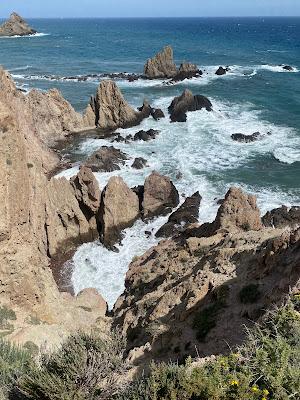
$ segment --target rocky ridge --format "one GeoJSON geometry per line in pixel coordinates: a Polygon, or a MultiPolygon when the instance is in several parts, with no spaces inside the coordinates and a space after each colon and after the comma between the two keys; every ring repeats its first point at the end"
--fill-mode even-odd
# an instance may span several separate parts
{"type": "Polygon", "coordinates": [[[0,26],[0,36],[19,36],[32,35],[36,33],[37,33],[37,31],[29,26],[25,20],[19,15],[15,12],[13,12],[10,16],[10,18],[0,26]]]}

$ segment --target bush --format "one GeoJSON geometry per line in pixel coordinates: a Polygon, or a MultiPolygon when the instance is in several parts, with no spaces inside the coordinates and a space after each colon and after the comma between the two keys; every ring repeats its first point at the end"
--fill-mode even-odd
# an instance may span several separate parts
{"type": "Polygon", "coordinates": [[[243,304],[254,303],[258,300],[260,296],[259,285],[257,284],[251,284],[246,286],[240,291],[239,295],[240,299],[240,300],[243,304]]]}
{"type": "Polygon", "coordinates": [[[237,352],[225,357],[219,357],[215,360],[198,367],[193,367],[189,361],[185,366],[179,366],[175,364],[169,364],[152,365],[149,377],[137,381],[124,392],[114,398],[118,400],[136,400],[140,399],[151,400],[246,400],[277,400],[300,399],[300,315],[295,309],[292,303],[288,304],[267,314],[262,323],[248,332],[248,338],[244,345],[237,349],[237,352]]]}
{"type": "Polygon", "coordinates": [[[32,358],[30,352],[22,349],[19,347],[12,344],[1,339],[0,342],[0,394],[1,392],[0,399],[5,399],[8,392],[15,384],[17,379],[31,366],[32,362],[32,358]]]}
{"type": "Polygon", "coordinates": [[[125,346],[124,340],[115,333],[111,337],[105,340],[95,333],[91,334],[79,333],[79,334],[69,337],[58,351],[49,355],[44,355],[41,359],[40,365],[32,368],[30,372],[22,377],[18,383],[19,391],[25,399],[47,400],[96,399],[104,399],[108,398],[116,391],[118,375],[124,373],[125,365],[123,361],[123,354],[125,346]]]}

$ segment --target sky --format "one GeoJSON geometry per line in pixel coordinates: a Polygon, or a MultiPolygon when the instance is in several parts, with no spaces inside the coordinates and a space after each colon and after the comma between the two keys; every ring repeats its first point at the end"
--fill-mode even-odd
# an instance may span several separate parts
{"type": "Polygon", "coordinates": [[[209,16],[300,16],[300,0],[149,0],[145,1],[141,0],[0,0],[0,17],[7,17],[13,10],[25,17],[41,17],[45,18],[50,17],[186,17],[190,16],[194,17],[209,16]]]}

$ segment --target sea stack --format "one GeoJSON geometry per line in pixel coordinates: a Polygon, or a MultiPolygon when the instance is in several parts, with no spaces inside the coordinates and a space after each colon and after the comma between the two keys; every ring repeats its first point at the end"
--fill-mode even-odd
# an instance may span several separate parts
{"type": "Polygon", "coordinates": [[[29,26],[25,20],[20,16],[17,13],[13,12],[10,16],[10,18],[0,26],[0,36],[21,36],[32,35],[36,33],[37,33],[37,31],[29,26]]]}

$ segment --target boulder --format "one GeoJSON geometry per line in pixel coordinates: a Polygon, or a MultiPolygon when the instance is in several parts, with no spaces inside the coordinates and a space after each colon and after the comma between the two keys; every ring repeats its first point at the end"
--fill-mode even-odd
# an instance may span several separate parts
{"type": "Polygon", "coordinates": [[[164,112],[160,109],[152,109],[151,114],[151,115],[155,120],[159,120],[163,118],[165,118],[165,116],[164,112]]]}
{"type": "Polygon", "coordinates": [[[148,60],[144,68],[144,73],[145,77],[149,79],[170,78],[174,77],[177,73],[177,69],[173,59],[173,50],[171,46],[167,46],[153,58],[148,60]]]}
{"type": "Polygon", "coordinates": [[[222,67],[221,65],[216,72],[215,74],[219,76],[224,75],[227,73],[227,69],[222,67]]]}
{"type": "Polygon", "coordinates": [[[146,165],[147,167],[147,160],[141,157],[138,157],[137,159],[136,157],[132,165],[132,168],[137,169],[143,169],[146,165]]]}
{"type": "Polygon", "coordinates": [[[148,141],[156,138],[160,131],[152,129],[150,129],[147,131],[141,130],[135,134],[133,140],[136,141],[142,140],[143,141],[148,141]]]}
{"type": "Polygon", "coordinates": [[[90,103],[85,112],[84,116],[84,120],[87,125],[93,124],[102,129],[106,129],[113,130],[119,128],[125,128],[137,125],[141,122],[145,115],[134,110],[125,100],[116,83],[110,80],[105,80],[100,83],[95,97],[92,97],[90,103]]]}
{"type": "Polygon", "coordinates": [[[19,36],[32,35],[36,33],[37,33],[37,31],[29,26],[25,20],[20,16],[17,13],[13,12],[10,16],[10,18],[0,26],[0,36],[19,36]]]}
{"type": "Polygon", "coordinates": [[[153,108],[151,106],[145,99],[142,107],[138,108],[138,109],[143,117],[143,118],[147,118],[151,116],[156,120],[158,120],[165,117],[165,116],[162,110],[153,108]]]}
{"type": "Polygon", "coordinates": [[[265,227],[269,227],[280,228],[289,227],[294,229],[300,225],[300,206],[289,207],[283,206],[282,207],[269,211],[262,217],[262,221],[265,227]]]}
{"type": "Polygon", "coordinates": [[[236,133],[231,135],[231,138],[235,141],[247,143],[250,143],[259,140],[261,136],[260,132],[254,132],[254,133],[250,135],[246,135],[241,133],[236,133]]]}
{"type": "Polygon", "coordinates": [[[42,92],[33,88],[26,97],[26,102],[31,112],[35,127],[40,137],[48,146],[52,146],[56,141],[64,139],[67,136],[72,132],[81,130],[88,126],[85,124],[81,115],[77,113],[68,101],[64,99],[60,92],[56,89],[52,89],[47,92],[42,92]]]}
{"type": "Polygon", "coordinates": [[[122,236],[122,230],[133,225],[133,224],[138,218],[140,214],[138,196],[126,184],[121,177],[111,177],[109,180],[104,190],[103,190],[99,216],[99,220],[101,228],[101,239],[104,245],[111,248],[121,240],[122,236]]]}
{"type": "Polygon", "coordinates": [[[169,213],[172,209],[178,206],[179,202],[179,195],[177,189],[168,177],[160,175],[158,172],[154,171],[151,175],[146,178],[144,187],[143,208],[143,215],[145,219],[151,218],[160,215],[165,215],[169,213]]]}
{"type": "Polygon", "coordinates": [[[107,303],[102,296],[96,289],[92,288],[87,288],[78,293],[76,297],[76,302],[78,306],[84,309],[86,308],[91,310],[98,309],[100,314],[104,317],[105,316],[108,309],[108,307],[107,303]]]}
{"type": "Polygon", "coordinates": [[[79,172],[76,176],[71,178],[70,182],[74,189],[76,198],[79,204],[81,209],[89,220],[92,216],[95,216],[99,209],[100,205],[101,194],[99,186],[97,181],[90,168],[84,167],[81,167],[79,172]]]}
{"type": "Polygon", "coordinates": [[[197,65],[196,65],[189,63],[185,63],[181,64],[179,69],[175,77],[173,79],[172,77],[171,84],[173,81],[173,83],[181,81],[186,79],[190,79],[195,77],[199,77],[204,73],[199,69],[198,69],[197,65]]]}
{"type": "Polygon", "coordinates": [[[114,146],[107,147],[109,146],[103,146],[92,154],[84,163],[84,167],[90,168],[94,172],[111,172],[116,170],[120,170],[120,165],[124,165],[126,160],[128,159],[125,153],[120,150],[113,147],[114,146]]]}
{"type": "Polygon", "coordinates": [[[198,222],[199,213],[199,209],[202,197],[200,196],[199,192],[195,192],[192,196],[188,197],[180,207],[174,212],[170,216],[167,223],[162,226],[157,232],[155,237],[163,237],[167,238],[173,235],[181,229],[188,224],[190,224],[198,222]]]}
{"type": "Polygon", "coordinates": [[[256,196],[245,193],[239,188],[231,187],[227,193],[219,209],[214,224],[214,230],[223,229],[221,228],[230,230],[241,229],[247,231],[253,230],[256,231],[261,230],[263,226],[261,220],[260,211],[256,203],[256,196]]]}
{"type": "Polygon", "coordinates": [[[293,71],[294,69],[294,68],[288,65],[284,65],[286,66],[283,66],[283,69],[287,71],[293,71]]]}
{"type": "Polygon", "coordinates": [[[186,122],[187,118],[186,112],[200,110],[204,108],[208,111],[212,111],[212,104],[209,99],[204,96],[200,95],[194,96],[191,91],[186,89],[180,97],[175,97],[168,109],[170,116],[172,122],[186,122]]]}

